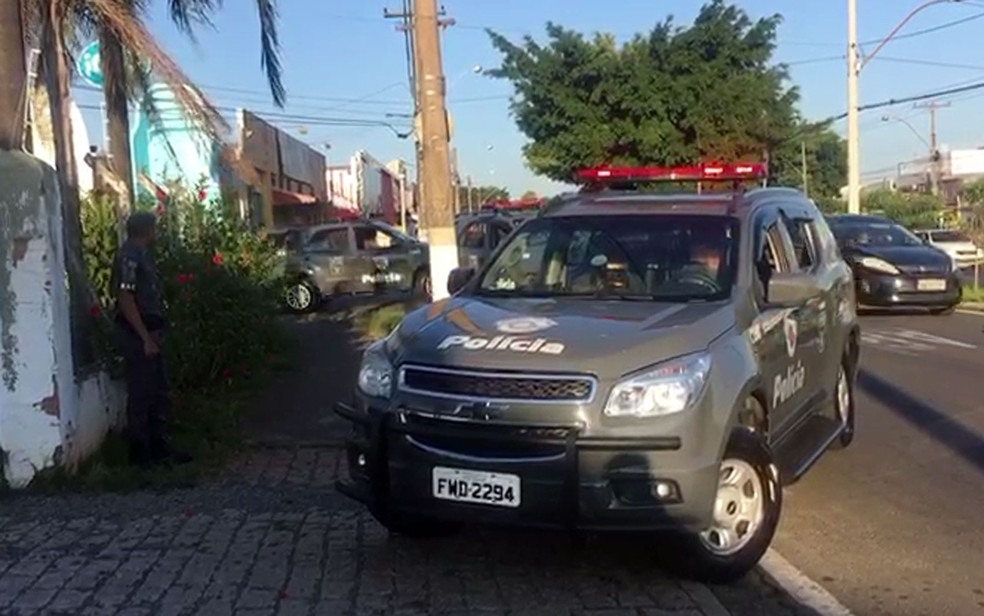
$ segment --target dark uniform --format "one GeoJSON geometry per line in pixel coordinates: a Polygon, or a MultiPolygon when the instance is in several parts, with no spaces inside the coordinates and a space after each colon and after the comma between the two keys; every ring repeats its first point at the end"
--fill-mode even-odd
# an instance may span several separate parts
{"type": "MultiPolygon", "coordinates": [[[[145,352],[143,341],[116,307],[116,322],[119,344],[125,361],[125,373],[128,392],[127,405],[127,432],[131,447],[131,456],[142,462],[168,456],[165,427],[170,413],[170,390],[163,353],[148,356],[145,352]]],[[[161,348],[166,327],[165,309],[156,266],[146,249],[128,240],[120,248],[113,270],[113,287],[116,292],[125,291],[132,293],[146,328],[161,348]]]]}

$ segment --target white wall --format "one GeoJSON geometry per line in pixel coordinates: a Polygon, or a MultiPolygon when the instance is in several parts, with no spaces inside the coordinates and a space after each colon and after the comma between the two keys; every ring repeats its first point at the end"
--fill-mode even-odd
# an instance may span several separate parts
{"type": "Polygon", "coordinates": [[[119,385],[98,372],[76,379],[69,319],[69,298],[63,246],[61,206],[53,168],[23,153],[0,152],[0,207],[10,214],[0,229],[0,300],[4,305],[0,312],[0,445],[5,479],[12,487],[24,487],[39,470],[58,464],[74,465],[97,448],[110,427],[120,424],[123,397],[119,385]]]}

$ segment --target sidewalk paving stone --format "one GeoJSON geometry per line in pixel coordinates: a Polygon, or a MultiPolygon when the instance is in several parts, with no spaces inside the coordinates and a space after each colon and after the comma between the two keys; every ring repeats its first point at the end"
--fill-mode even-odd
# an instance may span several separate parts
{"type": "MultiPolygon", "coordinates": [[[[603,537],[589,538],[585,546],[574,545],[566,535],[471,528],[452,538],[424,541],[392,538],[361,509],[334,492],[330,484],[346,468],[340,449],[261,449],[248,451],[217,480],[194,488],[157,493],[106,494],[10,495],[0,499],[0,614],[192,615],[441,614],[716,615],[701,605],[693,585],[667,577],[653,565],[654,544],[603,537]],[[254,472],[258,468],[287,468],[286,472],[254,472]]],[[[732,615],[798,616],[810,614],[754,576],[739,584],[714,591],[732,615]]]]}

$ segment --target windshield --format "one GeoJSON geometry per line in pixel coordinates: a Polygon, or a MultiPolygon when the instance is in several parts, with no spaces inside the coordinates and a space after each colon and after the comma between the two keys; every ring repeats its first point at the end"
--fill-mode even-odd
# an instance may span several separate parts
{"type": "Polygon", "coordinates": [[[963,243],[971,241],[968,235],[958,231],[947,230],[949,231],[931,231],[931,241],[945,243],[963,243]]]}
{"type": "Polygon", "coordinates": [[[647,299],[673,301],[716,300],[728,297],[734,283],[738,250],[737,222],[732,217],[671,215],[649,216],[623,216],[541,217],[529,222],[513,236],[483,273],[476,292],[481,295],[516,297],[589,297],[603,299],[647,299]]]}
{"type": "Polygon", "coordinates": [[[889,222],[875,222],[871,223],[861,223],[835,224],[830,227],[839,243],[851,246],[904,246],[919,245],[923,243],[915,234],[898,224],[889,222]]]}

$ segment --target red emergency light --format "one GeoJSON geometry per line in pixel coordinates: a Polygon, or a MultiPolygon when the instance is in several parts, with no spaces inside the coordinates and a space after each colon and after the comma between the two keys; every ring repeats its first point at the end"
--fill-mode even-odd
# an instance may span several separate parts
{"type": "Polygon", "coordinates": [[[599,167],[581,170],[577,172],[578,179],[593,184],[627,182],[696,182],[762,180],[768,176],[768,169],[766,163],[740,163],[718,164],[707,163],[698,165],[674,167],[599,167]]]}

